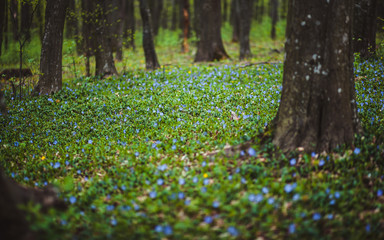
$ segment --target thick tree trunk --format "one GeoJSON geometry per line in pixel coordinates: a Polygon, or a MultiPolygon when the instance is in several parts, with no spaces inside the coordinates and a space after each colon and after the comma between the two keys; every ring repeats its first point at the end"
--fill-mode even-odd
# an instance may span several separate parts
{"type": "Polygon", "coordinates": [[[253,0],[237,0],[237,7],[236,7],[238,19],[239,19],[239,28],[240,50],[240,54],[239,59],[242,60],[251,57],[250,42],[249,38],[251,27],[252,16],[253,0]]]}
{"type": "Polygon", "coordinates": [[[326,2],[301,0],[290,0],[286,33],[286,58],[284,64],[283,87],[281,102],[275,121],[275,129],[272,142],[286,152],[294,150],[299,147],[303,147],[306,152],[317,151],[331,151],[336,147],[343,144],[351,144],[354,139],[354,134],[360,131],[356,108],[353,69],[352,38],[352,30],[353,0],[343,0],[326,2]]]}
{"type": "Polygon", "coordinates": [[[53,189],[45,188],[47,189],[36,189],[23,187],[4,176],[3,172],[0,169],[0,239],[24,240],[29,239],[41,239],[42,236],[39,237],[37,233],[32,232],[25,216],[25,212],[19,209],[19,205],[28,205],[30,202],[41,205],[43,211],[47,211],[47,209],[53,207],[64,211],[66,207],[63,201],[57,199],[56,194],[53,189]]]}
{"type": "Polygon", "coordinates": [[[43,43],[44,31],[44,19],[43,15],[44,9],[44,4],[42,4],[42,0],[39,0],[38,3],[38,8],[36,12],[37,21],[39,37],[41,45],[43,43]]]}
{"type": "Polygon", "coordinates": [[[34,90],[34,94],[49,94],[61,90],[62,86],[62,56],[63,34],[66,10],[68,5],[68,0],[48,0],[46,5],[45,22],[45,28],[42,46],[40,64],[40,71],[41,73],[39,81],[34,90]]]}
{"type": "Polygon", "coordinates": [[[109,2],[108,0],[99,0],[95,2],[97,3],[95,11],[96,17],[96,20],[94,27],[95,29],[93,33],[94,34],[93,38],[96,42],[95,55],[96,64],[95,75],[103,77],[109,77],[107,76],[117,75],[117,71],[114,64],[112,48],[111,43],[111,37],[107,27],[107,19],[106,14],[107,6],[109,2]]]}
{"type": "Polygon", "coordinates": [[[124,37],[122,37],[126,40],[124,41],[125,47],[135,49],[135,41],[134,43],[135,35],[135,25],[134,8],[134,4],[133,0],[127,0],[125,4],[126,9],[125,11],[124,20],[125,24],[124,29],[124,37]]]}
{"type": "Polygon", "coordinates": [[[153,38],[151,24],[151,18],[149,9],[147,5],[146,0],[140,0],[140,12],[143,24],[143,46],[145,55],[146,63],[146,69],[153,69],[160,68],[160,63],[159,65],[158,61],[153,40],[153,38]]]}
{"type": "Polygon", "coordinates": [[[152,27],[152,31],[155,37],[156,36],[157,36],[159,31],[161,18],[163,9],[163,0],[148,0],[148,7],[149,5],[152,27]]]}
{"type": "Polygon", "coordinates": [[[199,6],[199,15],[201,18],[200,26],[201,32],[200,40],[198,44],[197,52],[195,58],[195,62],[199,62],[221,60],[229,57],[224,48],[221,36],[221,0],[206,0],[199,6]]]}
{"type": "Polygon", "coordinates": [[[376,28],[377,19],[376,21],[377,0],[354,0],[354,11],[353,34],[353,48],[354,52],[359,52],[362,58],[367,58],[371,57],[374,53],[376,49],[376,34],[377,26],[376,28]]]}
{"type": "Polygon", "coordinates": [[[276,39],[276,24],[278,20],[278,0],[270,0],[271,12],[271,39],[274,40],[276,39]]]}

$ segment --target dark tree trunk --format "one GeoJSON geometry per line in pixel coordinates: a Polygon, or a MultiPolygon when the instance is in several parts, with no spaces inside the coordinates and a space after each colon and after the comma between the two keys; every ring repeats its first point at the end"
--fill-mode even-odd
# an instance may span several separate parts
{"type": "Polygon", "coordinates": [[[179,21],[178,20],[178,14],[179,4],[179,0],[173,0],[172,14],[171,25],[171,30],[174,31],[177,29],[177,25],[179,21]]]}
{"type": "Polygon", "coordinates": [[[161,22],[161,27],[164,29],[168,29],[168,12],[169,0],[166,0],[164,3],[164,10],[162,11],[161,22]]]}
{"type": "Polygon", "coordinates": [[[127,0],[125,4],[126,9],[124,17],[125,26],[124,27],[124,33],[123,38],[126,40],[124,41],[125,47],[135,49],[135,44],[134,40],[135,32],[135,26],[134,7],[134,1],[132,0],[127,0]]]}
{"type": "Polygon", "coordinates": [[[377,19],[376,21],[377,0],[354,0],[354,10],[353,33],[353,48],[354,52],[359,52],[362,58],[367,58],[371,57],[374,53],[376,49],[376,27],[377,19]]]}
{"type": "Polygon", "coordinates": [[[38,8],[36,12],[37,18],[38,31],[39,35],[40,42],[42,45],[44,33],[44,19],[43,15],[44,9],[44,4],[42,4],[41,0],[39,0],[38,3],[38,8]]]}
{"type": "Polygon", "coordinates": [[[5,19],[6,15],[6,11],[9,11],[6,8],[6,0],[0,0],[0,57],[2,54],[2,45],[4,33],[3,35],[4,31],[5,33],[4,28],[6,20],[5,19]]]}
{"type": "Polygon", "coordinates": [[[94,0],[82,0],[81,2],[82,14],[82,40],[83,38],[82,44],[84,51],[84,55],[86,59],[85,63],[86,71],[86,76],[91,76],[90,67],[90,57],[94,55],[96,46],[93,36],[96,34],[92,33],[95,31],[94,27],[96,20],[95,13],[94,15],[95,8],[95,4],[94,0]]]}
{"type": "Polygon", "coordinates": [[[40,61],[40,71],[41,73],[39,81],[34,90],[34,94],[49,94],[61,90],[62,86],[62,56],[63,34],[66,10],[68,5],[68,0],[48,0],[47,2],[45,16],[45,28],[40,61]]]}
{"type": "Polygon", "coordinates": [[[182,52],[185,53],[189,52],[188,38],[190,33],[190,19],[189,4],[189,0],[182,0],[183,14],[183,37],[182,48],[182,52]]]}
{"type": "Polygon", "coordinates": [[[223,8],[222,21],[225,22],[228,20],[228,0],[223,0],[223,8]]]}
{"type": "Polygon", "coordinates": [[[315,151],[319,152],[326,151],[331,151],[339,145],[352,143],[355,135],[360,129],[356,110],[354,78],[353,73],[352,30],[353,0],[347,0],[331,1],[327,3],[320,1],[290,0],[286,33],[286,58],[284,64],[283,87],[280,106],[274,124],[275,129],[272,142],[286,152],[302,147],[307,152],[315,151]]]}
{"type": "Polygon", "coordinates": [[[380,32],[384,32],[384,1],[378,1],[377,4],[378,5],[377,10],[377,22],[376,20],[377,26],[377,31],[380,32]]]}
{"type": "Polygon", "coordinates": [[[13,26],[12,25],[13,33],[13,39],[16,41],[18,41],[19,35],[19,9],[18,0],[10,0],[10,17],[12,18],[13,26]]]}
{"type": "Polygon", "coordinates": [[[147,4],[146,0],[140,0],[140,12],[143,24],[143,46],[145,55],[146,63],[146,69],[153,69],[160,68],[157,57],[154,44],[153,39],[151,24],[151,20],[150,11],[147,4]]]}
{"type": "Polygon", "coordinates": [[[9,5],[8,0],[6,0],[5,3],[5,14],[4,19],[5,17],[4,28],[4,50],[6,51],[8,50],[9,34],[8,29],[9,31],[9,9],[8,11],[9,5]]]}
{"type": "Polygon", "coordinates": [[[236,12],[239,22],[239,27],[240,49],[240,54],[239,59],[242,60],[251,57],[250,42],[249,38],[251,27],[252,16],[253,0],[236,0],[236,12]]]}
{"type": "Polygon", "coordinates": [[[77,26],[78,21],[76,15],[76,5],[75,0],[69,0],[69,4],[66,21],[66,31],[65,35],[68,39],[72,38],[78,34],[77,31],[76,33],[78,27],[77,26]]]}
{"type": "Polygon", "coordinates": [[[282,19],[286,19],[288,8],[287,10],[288,6],[288,0],[282,0],[282,8],[281,17],[282,19]]]}
{"type": "Polygon", "coordinates": [[[201,14],[199,10],[199,6],[201,6],[203,0],[195,0],[193,1],[194,5],[194,12],[193,23],[194,29],[196,36],[197,39],[200,39],[201,33],[201,14]]]}
{"type": "Polygon", "coordinates": [[[276,38],[276,24],[278,20],[278,0],[270,0],[271,12],[271,37],[274,41],[276,38]]]}
{"type": "Polygon", "coordinates": [[[23,36],[23,40],[24,39],[28,42],[30,41],[31,35],[30,29],[31,23],[31,13],[32,7],[30,3],[26,2],[22,2],[21,5],[21,24],[20,26],[21,36],[23,36]]]}
{"type": "Polygon", "coordinates": [[[108,5],[109,1],[107,0],[99,0],[95,2],[97,3],[95,11],[96,16],[96,20],[93,33],[94,34],[93,38],[96,42],[95,55],[96,64],[95,75],[103,77],[109,77],[107,76],[117,75],[117,71],[114,64],[112,48],[111,43],[111,37],[107,27],[107,23],[106,10],[108,9],[108,5]]]}
{"type": "Polygon", "coordinates": [[[163,0],[147,0],[148,2],[148,7],[149,5],[152,27],[152,31],[155,37],[156,36],[158,35],[160,25],[161,17],[163,9],[163,0]]]}
{"type": "Polygon", "coordinates": [[[42,236],[39,236],[38,233],[32,231],[29,227],[28,221],[25,217],[25,212],[19,209],[19,205],[26,205],[31,202],[35,204],[40,204],[42,210],[46,212],[48,208],[55,208],[61,210],[65,210],[66,208],[64,202],[58,199],[54,190],[49,188],[43,189],[26,188],[9,179],[4,175],[2,170],[0,168],[0,239],[24,240],[29,239],[41,239],[42,236]]]}
{"type": "Polygon", "coordinates": [[[264,0],[260,0],[262,1],[259,1],[259,4],[257,14],[257,21],[260,23],[262,23],[263,20],[265,7],[264,0]]]}
{"type": "Polygon", "coordinates": [[[107,31],[111,40],[111,47],[113,52],[116,52],[116,60],[118,61],[122,61],[122,57],[123,51],[122,52],[123,42],[124,21],[125,1],[123,0],[109,0],[110,2],[107,6],[107,31]]]}
{"type": "Polygon", "coordinates": [[[238,12],[239,10],[238,0],[232,0],[231,2],[231,6],[230,21],[233,29],[232,36],[232,42],[236,43],[239,42],[240,26],[240,21],[238,12]]]}
{"type": "Polygon", "coordinates": [[[195,62],[213,61],[218,60],[224,59],[229,57],[224,48],[221,35],[221,0],[204,0],[203,4],[200,5],[198,9],[201,20],[200,24],[201,34],[196,55],[195,58],[195,62]]]}

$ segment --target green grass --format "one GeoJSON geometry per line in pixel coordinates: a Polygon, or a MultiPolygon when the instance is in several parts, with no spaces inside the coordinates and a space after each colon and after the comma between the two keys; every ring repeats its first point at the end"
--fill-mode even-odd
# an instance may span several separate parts
{"type": "MultiPolygon", "coordinates": [[[[232,238],[247,239],[263,238],[270,239],[378,239],[383,238],[384,182],[384,85],[384,67],[382,59],[355,63],[356,84],[358,108],[365,134],[357,137],[352,149],[341,146],[330,155],[293,153],[287,156],[271,151],[275,148],[269,143],[262,145],[257,137],[276,114],[281,92],[282,64],[269,64],[244,67],[244,63],[234,59],[212,64],[191,64],[194,53],[183,55],[177,52],[178,46],[172,43],[172,33],[168,33],[171,40],[168,47],[158,47],[160,61],[171,64],[157,71],[143,72],[142,52],[125,52],[128,58],[118,66],[125,69],[125,75],[106,79],[84,78],[70,79],[72,72],[68,70],[62,91],[52,96],[29,97],[21,101],[12,101],[10,89],[6,91],[9,110],[8,117],[0,116],[0,163],[5,166],[6,174],[23,185],[42,187],[50,183],[60,189],[60,196],[70,206],[66,212],[51,211],[46,214],[40,213],[37,207],[27,206],[33,229],[43,231],[45,239],[228,239],[232,238]],[[244,146],[230,155],[224,153],[228,146],[244,146]],[[174,49],[175,54],[165,56],[174,49]]],[[[271,57],[267,53],[273,44],[267,40],[253,43],[255,58],[250,61],[281,60],[281,54],[271,57]]],[[[225,42],[231,55],[236,56],[236,45],[225,42]]],[[[81,58],[68,56],[67,63],[73,60],[81,62],[81,58]]],[[[79,66],[77,75],[83,75],[79,66]]]]}

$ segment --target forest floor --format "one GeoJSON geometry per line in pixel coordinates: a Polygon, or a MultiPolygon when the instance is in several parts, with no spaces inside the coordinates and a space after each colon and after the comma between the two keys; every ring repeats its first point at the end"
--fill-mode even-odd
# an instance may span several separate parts
{"type": "MultiPolygon", "coordinates": [[[[36,206],[27,206],[33,229],[44,232],[46,239],[214,239],[224,238],[255,239],[309,238],[340,239],[384,239],[384,81],[384,62],[381,57],[370,61],[356,61],[355,68],[358,109],[365,133],[357,138],[352,149],[341,146],[331,154],[295,152],[287,156],[275,151],[271,143],[262,145],[257,137],[276,114],[281,92],[282,70],[282,54],[272,53],[274,48],[279,49],[283,46],[281,41],[273,45],[253,44],[253,50],[256,56],[250,63],[269,62],[274,63],[250,65],[246,62],[238,62],[234,59],[212,64],[192,64],[193,53],[184,58],[167,55],[176,45],[160,48],[158,53],[161,64],[170,64],[156,71],[143,71],[142,53],[125,52],[129,59],[117,66],[124,75],[104,79],[80,77],[74,78],[71,74],[83,75],[81,66],[74,70],[70,64],[71,57],[65,60],[69,70],[65,74],[63,90],[51,96],[27,97],[21,101],[12,100],[8,89],[9,116],[0,116],[0,160],[9,176],[18,182],[31,186],[42,187],[46,185],[55,185],[70,208],[64,212],[51,211],[43,215],[36,206]]],[[[232,45],[227,47],[230,55],[235,56],[237,49],[232,45]]],[[[72,58],[80,62],[82,58],[72,58]]]]}

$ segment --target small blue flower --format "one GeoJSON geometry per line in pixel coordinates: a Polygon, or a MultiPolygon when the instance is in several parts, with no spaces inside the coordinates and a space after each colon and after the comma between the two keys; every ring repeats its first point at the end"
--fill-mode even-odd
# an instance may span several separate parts
{"type": "Polygon", "coordinates": [[[333,214],[329,214],[328,213],[327,218],[331,220],[332,218],[333,220],[333,214]]]}
{"type": "Polygon", "coordinates": [[[165,226],[164,227],[163,232],[164,234],[169,236],[170,235],[173,233],[172,227],[168,225],[167,225],[165,226]]]}
{"type": "Polygon", "coordinates": [[[319,162],[319,165],[320,167],[324,165],[325,163],[325,162],[322,158],[319,162]]]}
{"type": "Polygon", "coordinates": [[[198,183],[198,177],[195,176],[192,181],[194,182],[192,183],[198,183]]]}
{"type": "Polygon", "coordinates": [[[207,188],[206,187],[202,187],[201,190],[202,194],[203,193],[207,192],[207,188]]]}
{"type": "Polygon", "coordinates": [[[316,221],[320,220],[321,218],[321,214],[319,213],[314,213],[313,216],[313,220],[316,221]]]}
{"type": "Polygon", "coordinates": [[[274,202],[274,198],[272,197],[268,199],[268,204],[272,205],[274,202]]]}
{"type": "Polygon", "coordinates": [[[204,222],[208,224],[211,224],[213,222],[213,218],[211,216],[207,216],[204,218],[204,222]]]}
{"type": "Polygon", "coordinates": [[[296,164],[296,159],[294,158],[293,157],[290,161],[290,165],[292,166],[296,164]]]}
{"type": "Polygon", "coordinates": [[[174,144],[171,148],[172,150],[176,150],[176,146],[174,144]]]}
{"type": "Polygon", "coordinates": [[[139,152],[135,152],[135,156],[138,157],[139,156],[139,152]]]}
{"type": "Polygon", "coordinates": [[[178,195],[179,200],[180,199],[184,199],[185,198],[185,194],[183,192],[179,192],[178,195]]]}
{"type": "Polygon", "coordinates": [[[207,165],[205,161],[202,162],[202,167],[205,167],[207,165]]]}
{"type": "Polygon", "coordinates": [[[371,231],[371,227],[370,224],[367,224],[365,228],[366,232],[370,232],[371,231]]]}
{"type": "Polygon", "coordinates": [[[220,205],[221,204],[217,201],[214,201],[212,205],[214,208],[218,208],[220,205]]]}
{"type": "Polygon", "coordinates": [[[17,147],[19,146],[19,142],[15,141],[17,142],[14,142],[14,146],[17,147]]]}
{"type": "Polygon", "coordinates": [[[335,201],[336,200],[332,199],[329,204],[332,205],[336,204],[335,203],[335,201]]]}
{"type": "Polygon", "coordinates": [[[340,193],[339,192],[335,192],[334,195],[336,199],[339,199],[340,197],[340,193]]]}
{"type": "Polygon", "coordinates": [[[300,194],[295,194],[292,199],[294,201],[296,201],[300,199],[300,194]]]}
{"type": "Polygon", "coordinates": [[[247,182],[246,179],[242,177],[241,179],[241,183],[244,184],[248,183],[247,182]]]}
{"type": "Polygon", "coordinates": [[[293,191],[296,185],[294,184],[286,184],[284,187],[284,191],[287,193],[289,193],[293,191]]]}
{"type": "Polygon", "coordinates": [[[159,233],[163,232],[163,227],[160,225],[158,225],[155,227],[155,231],[159,233]]]}
{"type": "Polygon", "coordinates": [[[185,180],[182,178],[179,179],[179,184],[182,185],[186,184],[185,183],[185,180]]]}
{"type": "Polygon", "coordinates": [[[291,234],[295,233],[296,227],[296,225],[292,223],[292,224],[289,225],[289,233],[291,234]]]}
{"type": "Polygon", "coordinates": [[[228,233],[233,236],[236,237],[240,234],[239,233],[237,229],[235,227],[231,226],[227,228],[228,233]]]}
{"type": "Polygon", "coordinates": [[[379,189],[377,192],[377,197],[381,197],[383,194],[383,190],[379,189]]]}
{"type": "Polygon", "coordinates": [[[257,196],[256,194],[255,200],[257,203],[262,201],[263,199],[263,195],[262,194],[258,194],[257,196]]]}
{"type": "Polygon", "coordinates": [[[77,201],[76,197],[72,196],[69,198],[70,203],[72,204],[76,203],[76,199],[77,201]]]}
{"type": "Polygon", "coordinates": [[[249,148],[248,150],[248,154],[252,157],[256,155],[256,151],[252,148],[249,148]]]}
{"type": "Polygon", "coordinates": [[[268,188],[264,187],[263,186],[262,191],[265,195],[266,194],[269,192],[268,188]]]}
{"type": "Polygon", "coordinates": [[[360,148],[355,148],[354,150],[354,154],[358,155],[361,151],[360,148]]]}
{"type": "Polygon", "coordinates": [[[60,167],[60,163],[58,162],[56,162],[53,167],[56,169],[60,167]]]}
{"type": "Polygon", "coordinates": [[[117,224],[117,220],[114,218],[112,218],[110,222],[112,226],[118,225],[117,224]]]}
{"type": "Polygon", "coordinates": [[[250,194],[248,198],[249,201],[254,202],[256,201],[256,195],[254,194],[250,194]]]}
{"type": "Polygon", "coordinates": [[[158,178],[157,183],[159,186],[163,185],[164,181],[163,179],[159,179],[158,178]]]}
{"type": "Polygon", "coordinates": [[[106,208],[107,211],[113,211],[114,210],[114,206],[112,205],[107,205],[106,208]]]}
{"type": "Polygon", "coordinates": [[[94,142],[92,140],[88,140],[88,144],[92,144],[94,142]]]}
{"type": "Polygon", "coordinates": [[[151,191],[149,194],[149,195],[151,198],[155,198],[157,196],[157,192],[155,191],[151,191]]]}
{"type": "Polygon", "coordinates": [[[204,186],[205,185],[208,185],[210,180],[207,178],[206,177],[203,181],[204,186]]]}

